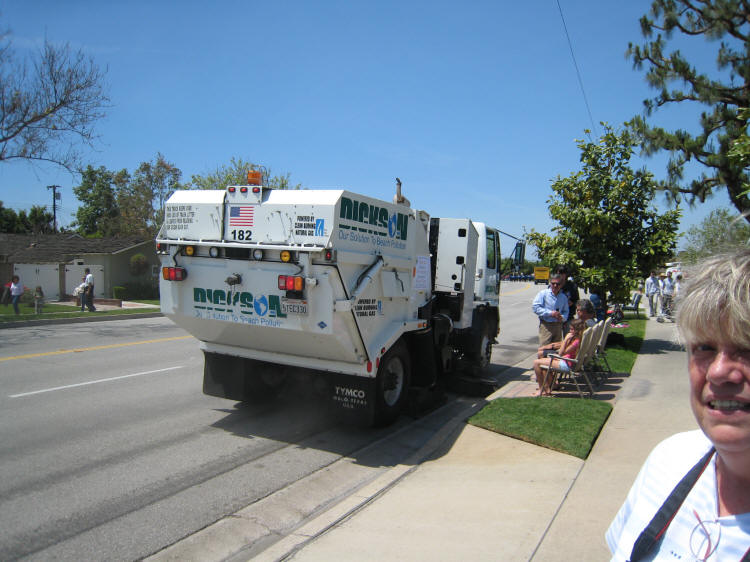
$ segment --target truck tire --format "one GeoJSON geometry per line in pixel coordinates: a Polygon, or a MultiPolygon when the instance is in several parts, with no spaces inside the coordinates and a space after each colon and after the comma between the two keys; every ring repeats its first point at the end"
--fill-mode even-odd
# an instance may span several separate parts
{"type": "Polygon", "coordinates": [[[376,378],[375,412],[373,426],[383,426],[392,423],[397,419],[404,407],[409,392],[411,368],[408,350],[401,340],[389,350],[381,359],[376,378]]]}
{"type": "Polygon", "coordinates": [[[488,322],[484,322],[483,325],[480,340],[480,345],[476,365],[479,371],[486,369],[491,364],[491,358],[493,339],[489,333],[489,326],[488,322]]]}

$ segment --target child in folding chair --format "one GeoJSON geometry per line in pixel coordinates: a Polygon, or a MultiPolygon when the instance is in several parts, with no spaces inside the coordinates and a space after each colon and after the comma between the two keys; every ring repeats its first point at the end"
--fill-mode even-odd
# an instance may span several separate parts
{"type": "Polygon", "coordinates": [[[549,396],[554,383],[555,375],[548,370],[545,380],[545,374],[542,365],[547,365],[553,369],[564,371],[570,371],[570,364],[564,359],[575,359],[579,349],[583,333],[586,328],[585,322],[581,318],[576,318],[570,322],[570,331],[564,338],[558,353],[563,359],[558,359],[549,357],[535,360],[533,367],[539,387],[534,396],[549,396]]]}

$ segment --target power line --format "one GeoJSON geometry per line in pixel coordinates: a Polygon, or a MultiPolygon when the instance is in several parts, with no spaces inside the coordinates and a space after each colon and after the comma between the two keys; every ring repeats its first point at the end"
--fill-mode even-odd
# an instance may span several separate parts
{"type": "MultiPolygon", "coordinates": [[[[556,0],[567,40],[579,83],[583,98],[593,130],[597,137],[599,136],[592,114],[586,94],[581,75],[573,49],[572,44],[559,0],[556,0]]],[[[589,137],[591,141],[590,134],[589,137]]]]}

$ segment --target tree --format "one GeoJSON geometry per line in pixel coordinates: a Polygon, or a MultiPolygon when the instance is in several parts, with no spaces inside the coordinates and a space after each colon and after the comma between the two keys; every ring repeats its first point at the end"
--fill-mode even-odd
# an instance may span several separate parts
{"type": "Polygon", "coordinates": [[[148,162],[142,162],[132,175],[125,169],[115,172],[102,167],[96,169],[89,165],[85,171],[81,173],[81,185],[74,187],[74,192],[82,204],[78,209],[76,225],[79,233],[92,236],[137,236],[150,239],[155,236],[163,219],[163,204],[170,191],[183,188],[179,181],[182,174],[180,169],[167,161],[161,153],[157,153],[155,160],[148,162]]]}
{"type": "Polygon", "coordinates": [[[77,170],[79,159],[79,143],[91,145],[95,139],[93,126],[104,115],[103,110],[109,101],[104,92],[104,74],[90,58],[85,57],[81,51],[73,52],[67,44],[59,47],[46,42],[40,52],[29,60],[18,60],[5,33],[0,38],[0,161],[19,159],[51,162],[64,167],[72,172],[77,170]]]}
{"type": "MultiPolygon", "coordinates": [[[[745,122],[742,133],[738,138],[734,140],[728,154],[729,159],[736,165],[746,169],[750,166],[750,137],[747,132],[747,126],[750,119],[750,109],[744,107],[740,112],[740,116],[745,122]]],[[[746,178],[743,184],[744,191],[740,193],[740,197],[744,196],[746,197],[750,196],[750,182],[746,178]]],[[[747,214],[744,216],[747,218],[747,214]]]]}
{"type": "Polygon", "coordinates": [[[301,183],[293,186],[289,182],[290,174],[279,176],[270,176],[270,171],[241,158],[232,157],[229,164],[218,166],[216,170],[205,175],[193,175],[189,187],[196,189],[223,190],[230,185],[245,185],[247,182],[247,172],[251,170],[259,170],[264,171],[264,177],[268,178],[268,187],[279,189],[301,189],[301,183]]]}
{"type": "Polygon", "coordinates": [[[580,286],[600,290],[603,297],[608,290],[617,302],[629,301],[629,292],[639,278],[651,269],[661,264],[673,255],[681,212],[678,207],[660,215],[651,205],[658,188],[652,174],[645,170],[634,171],[628,164],[637,144],[630,131],[616,132],[603,122],[604,133],[598,142],[576,141],[581,152],[582,169],[566,178],[558,177],[552,184],[553,195],[548,199],[550,217],[559,224],[552,229],[554,235],[532,231],[528,235],[529,242],[536,247],[539,259],[545,263],[570,265],[580,286]]]}
{"type": "Polygon", "coordinates": [[[74,193],[81,203],[76,213],[76,225],[78,233],[89,236],[113,236],[119,234],[120,228],[120,216],[115,185],[115,174],[102,166],[96,169],[89,165],[81,174],[81,184],[72,188],[74,193]]]}
{"type": "Polygon", "coordinates": [[[687,244],[685,248],[680,254],[680,260],[689,263],[694,263],[699,260],[716,254],[733,252],[750,244],[750,225],[739,216],[723,208],[714,209],[699,225],[692,226],[686,233],[687,244]]]}
{"type": "Polygon", "coordinates": [[[750,221],[750,200],[747,194],[748,172],[742,164],[727,155],[733,144],[745,131],[745,120],[739,114],[740,108],[750,107],[750,7],[746,0],[653,0],[650,13],[640,19],[642,34],[649,41],[641,46],[630,44],[626,54],[638,69],[647,68],[646,81],[660,93],[644,102],[646,118],[661,107],[679,104],[705,106],[710,109],[701,113],[699,123],[701,131],[694,135],[682,129],[671,131],[648,125],[643,116],[637,116],[630,123],[641,142],[644,153],[648,155],[664,150],[671,154],[667,169],[667,178],[658,184],[677,201],[683,194],[691,204],[697,199],[702,202],[717,189],[726,188],[733,206],[750,221]],[[718,43],[716,54],[717,72],[701,73],[677,50],[665,54],[666,41],[673,39],[676,31],[680,37],[711,40],[718,43]],[[691,160],[702,165],[699,177],[688,182],[684,182],[684,167],[691,160]],[[676,84],[681,84],[683,89],[670,89],[676,84]]]}
{"type": "Polygon", "coordinates": [[[35,234],[49,234],[54,232],[54,214],[48,211],[44,206],[35,205],[31,207],[28,216],[29,231],[35,234]]]}
{"type": "Polygon", "coordinates": [[[0,232],[4,233],[27,234],[46,234],[54,232],[54,219],[53,214],[47,211],[45,207],[36,205],[32,206],[28,213],[24,210],[20,210],[17,214],[15,210],[4,207],[2,201],[0,201],[0,232]]]}
{"type": "Polygon", "coordinates": [[[118,203],[122,218],[121,233],[149,237],[155,236],[163,220],[163,212],[164,202],[171,191],[183,188],[179,181],[182,174],[180,169],[167,161],[161,153],[157,153],[156,158],[151,162],[142,162],[131,177],[124,169],[115,179],[115,183],[118,187],[118,203]]]}
{"type": "Polygon", "coordinates": [[[22,227],[19,221],[17,213],[14,209],[4,207],[3,202],[0,200],[0,232],[5,233],[20,233],[22,227]]]}

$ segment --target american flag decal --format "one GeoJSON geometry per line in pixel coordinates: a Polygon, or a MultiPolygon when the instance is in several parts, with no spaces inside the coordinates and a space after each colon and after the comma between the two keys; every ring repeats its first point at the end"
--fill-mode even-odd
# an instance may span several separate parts
{"type": "Polygon", "coordinates": [[[253,227],[254,206],[231,206],[229,216],[229,227],[253,227]]]}

